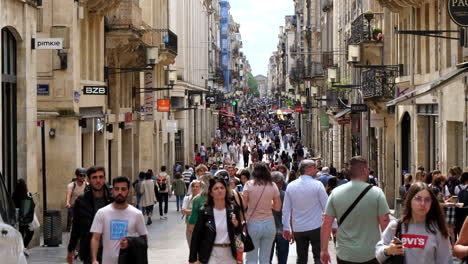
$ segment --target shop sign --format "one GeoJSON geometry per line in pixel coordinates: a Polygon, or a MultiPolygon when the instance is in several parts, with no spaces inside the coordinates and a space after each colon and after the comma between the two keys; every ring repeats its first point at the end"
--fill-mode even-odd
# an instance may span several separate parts
{"type": "Polygon", "coordinates": [[[209,106],[212,104],[215,104],[216,102],[216,96],[212,95],[207,95],[205,99],[206,99],[206,105],[209,106]]]}
{"type": "Polygon", "coordinates": [[[157,111],[160,112],[170,112],[170,100],[168,99],[158,99],[157,104],[157,111]]]}
{"type": "MultiPolygon", "coordinates": [[[[152,92],[145,92],[144,95],[145,100],[144,109],[145,117],[144,115],[144,120],[147,121],[153,121],[154,119],[154,108],[155,100],[154,93],[152,92]]],[[[144,76],[145,88],[152,88],[154,83],[153,79],[153,72],[146,71],[144,76]]]]}
{"type": "Polygon", "coordinates": [[[295,112],[299,112],[299,113],[303,111],[303,110],[302,106],[296,106],[295,108],[295,112]]]}
{"type": "Polygon", "coordinates": [[[468,27],[468,0],[448,0],[447,2],[448,6],[447,8],[448,14],[454,23],[462,27],[468,27]]]}
{"type": "Polygon", "coordinates": [[[37,84],[37,95],[49,95],[49,84],[37,84]]]}
{"type": "Polygon", "coordinates": [[[354,112],[367,112],[368,110],[368,106],[365,104],[352,104],[351,107],[351,111],[354,112]]]}
{"type": "Polygon", "coordinates": [[[340,118],[342,119],[337,119],[337,123],[340,125],[344,125],[349,124],[351,123],[350,119],[344,118],[340,118]]]}
{"type": "Polygon", "coordinates": [[[125,123],[131,123],[133,120],[133,116],[132,112],[128,112],[126,113],[125,114],[125,123]]]}
{"type": "Polygon", "coordinates": [[[74,101],[75,103],[79,103],[80,99],[80,92],[78,91],[74,91],[74,101]]]}
{"type": "Polygon", "coordinates": [[[86,95],[107,95],[108,87],[106,86],[84,86],[83,90],[83,94],[86,95]]]}
{"type": "Polygon", "coordinates": [[[178,131],[178,129],[177,120],[166,120],[166,124],[167,132],[170,133],[177,133],[178,131]]]}
{"type": "Polygon", "coordinates": [[[63,49],[63,39],[61,38],[33,38],[32,45],[33,45],[32,49],[41,50],[59,50],[63,49]]]}

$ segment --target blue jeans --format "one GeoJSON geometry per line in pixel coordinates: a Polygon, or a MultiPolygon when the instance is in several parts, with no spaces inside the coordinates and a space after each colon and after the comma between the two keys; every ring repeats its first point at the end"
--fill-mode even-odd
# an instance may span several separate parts
{"type": "Polygon", "coordinates": [[[246,253],[246,264],[255,264],[259,263],[262,264],[269,263],[270,261],[271,248],[276,234],[276,229],[274,219],[270,218],[271,219],[259,220],[254,220],[248,221],[248,231],[252,239],[253,243],[255,247],[252,251],[246,253]]]}
{"type": "Polygon", "coordinates": [[[184,195],[180,196],[176,196],[176,199],[177,211],[182,208],[184,197],[184,195]]]}
{"type": "Polygon", "coordinates": [[[274,254],[275,246],[276,243],[276,253],[278,261],[278,264],[287,264],[287,262],[289,251],[289,241],[284,239],[282,235],[282,233],[277,233],[274,241],[272,246],[270,259],[270,263],[272,263],[273,258],[274,254]]]}

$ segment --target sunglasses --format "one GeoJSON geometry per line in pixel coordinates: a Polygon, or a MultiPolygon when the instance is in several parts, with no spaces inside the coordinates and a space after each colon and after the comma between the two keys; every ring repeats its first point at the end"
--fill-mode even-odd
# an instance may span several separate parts
{"type": "Polygon", "coordinates": [[[429,197],[423,198],[419,196],[416,196],[413,198],[417,203],[422,204],[424,202],[426,204],[431,204],[432,202],[432,198],[429,197]]]}

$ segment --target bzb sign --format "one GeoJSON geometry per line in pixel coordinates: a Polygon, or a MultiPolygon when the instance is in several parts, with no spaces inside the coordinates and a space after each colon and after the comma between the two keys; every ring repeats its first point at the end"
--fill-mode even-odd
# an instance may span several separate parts
{"type": "Polygon", "coordinates": [[[447,1],[448,5],[448,13],[453,22],[462,27],[468,27],[468,0],[449,0],[447,1]]]}
{"type": "Polygon", "coordinates": [[[108,87],[104,86],[84,86],[83,90],[83,94],[86,95],[107,95],[107,93],[108,87]]]}

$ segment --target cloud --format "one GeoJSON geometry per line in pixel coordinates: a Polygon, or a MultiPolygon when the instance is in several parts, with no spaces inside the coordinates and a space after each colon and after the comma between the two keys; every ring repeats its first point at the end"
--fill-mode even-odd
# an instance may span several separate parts
{"type": "Polygon", "coordinates": [[[231,13],[235,21],[241,25],[240,30],[243,41],[243,50],[246,55],[251,65],[252,69],[254,75],[261,74],[266,75],[267,71],[268,60],[272,52],[276,51],[278,39],[279,26],[284,25],[284,16],[294,14],[294,6],[292,0],[230,0],[231,9],[231,13]]]}

